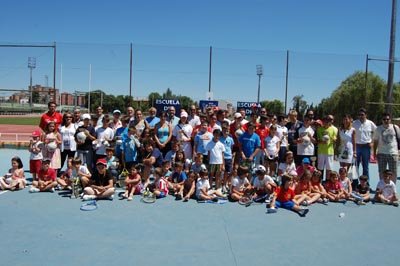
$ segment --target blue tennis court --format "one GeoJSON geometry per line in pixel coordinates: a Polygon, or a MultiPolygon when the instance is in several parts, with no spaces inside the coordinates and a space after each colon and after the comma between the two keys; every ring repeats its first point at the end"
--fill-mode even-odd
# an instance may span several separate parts
{"type": "MultiPolygon", "coordinates": [[[[185,203],[169,198],[159,200],[152,204],[143,204],[137,196],[132,202],[120,201],[117,196],[113,201],[98,201],[98,210],[87,212],[79,210],[82,202],[76,199],[71,199],[63,192],[31,194],[26,190],[16,192],[0,192],[0,233],[2,245],[0,252],[1,265],[176,265],[300,265],[400,265],[400,255],[398,251],[400,214],[400,208],[369,203],[365,206],[359,206],[349,202],[345,204],[331,203],[327,206],[316,204],[310,207],[310,211],[306,218],[300,218],[297,214],[281,209],[275,214],[265,214],[265,205],[252,205],[247,208],[236,203],[217,204],[199,203],[192,201],[185,203]],[[342,218],[338,217],[341,212],[346,215],[342,218]]],[[[2,174],[10,167],[10,158],[14,155],[19,155],[23,160],[25,169],[28,169],[28,152],[24,150],[0,149],[0,163],[2,174]]],[[[377,165],[370,165],[371,173],[377,173],[377,165]]],[[[375,188],[377,181],[375,176],[371,181],[371,187],[375,188]]]]}

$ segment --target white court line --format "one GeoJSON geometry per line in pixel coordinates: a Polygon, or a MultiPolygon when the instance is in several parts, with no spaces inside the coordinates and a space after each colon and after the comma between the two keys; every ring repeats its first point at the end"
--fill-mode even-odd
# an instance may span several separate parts
{"type": "Polygon", "coordinates": [[[0,192],[0,195],[5,193],[9,191],[7,190],[0,192]]]}

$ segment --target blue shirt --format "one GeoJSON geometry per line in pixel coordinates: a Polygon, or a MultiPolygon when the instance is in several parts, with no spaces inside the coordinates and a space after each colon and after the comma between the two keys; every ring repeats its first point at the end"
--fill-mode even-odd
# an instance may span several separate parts
{"type": "Polygon", "coordinates": [[[137,150],[136,146],[135,141],[130,139],[131,138],[126,138],[122,140],[121,151],[125,152],[124,153],[124,158],[125,162],[136,162],[137,160],[137,150]]]}
{"type": "Polygon", "coordinates": [[[180,183],[186,180],[187,178],[186,173],[183,171],[179,172],[181,173],[178,172],[174,172],[172,175],[172,179],[174,183],[180,183]]]}
{"type": "Polygon", "coordinates": [[[160,121],[160,118],[156,117],[157,116],[151,117],[149,116],[144,119],[148,122],[148,123],[151,128],[154,128],[156,124],[160,121]]]}
{"type": "Polygon", "coordinates": [[[234,144],[234,141],[232,137],[228,136],[226,138],[223,136],[222,135],[219,139],[219,141],[223,143],[225,147],[224,158],[225,159],[232,159],[232,148],[234,144]]]}
{"type": "Polygon", "coordinates": [[[239,138],[239,142],[240,142],[242,146],[242,150],[246,157],[248,158],[253,154],[256,149],[261,147],[261,141],[259,136],[255,133],[254,133],[250,135],[246,130],[239,138]]]}
{"type": "Polygon", "coordinates": [[[202,133],[203,132],[198,133],[195,137],[194,142],[197,146],[196,145],[197,150],[194,152],[199,153],[200,153],[204,155],[208,155],[208,151],[205,148],[209,142],[213,139],[213,134],[207,131],[208,132],[202,133]]]}

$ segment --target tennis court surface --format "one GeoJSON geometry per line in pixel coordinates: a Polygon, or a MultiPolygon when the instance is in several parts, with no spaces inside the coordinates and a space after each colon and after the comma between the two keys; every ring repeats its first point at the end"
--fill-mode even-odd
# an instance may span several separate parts
{"type": "MultiPolygon", "coordinates": [[[[152,204],[143,204],[137,196],[132,202],[120,201],[117,196],[113,201],[98,201],[98,209],[93,211],[80,211],[81,201],[67,197],[63,192],[31,194],[26,190],[15,192],[0,192],[0,237],[1,241],[0,256],[0,265],[164,265],[326,265],[400,265],[400,255],[398,251],[400,235],[400,208],[369,203],[365,206],[359,206],[349,202],[345,204],[313,205],[307,217],[303,218],[294,213],[281,209],[275,214],[265,214],[265,205],[252,205],[247,208],[236,203],[217,204],[199,203],[192,201],[186,203],[169,198],[159,200],[152,204]],[[345,213],[344,217],[340,218],[339,213],[345,213]]],[[[20,155],[27,170],[29,154],[27,150],[0,149],[0,163],[2,174],[10,167],[10,158],[14,155],[20,155]]],[[[370,165],[370,173],[377,174],[377,165],[370,165]]],[[[375,174],[371,181],[371,187],[375,188],[377,182],[375,174]]]]}

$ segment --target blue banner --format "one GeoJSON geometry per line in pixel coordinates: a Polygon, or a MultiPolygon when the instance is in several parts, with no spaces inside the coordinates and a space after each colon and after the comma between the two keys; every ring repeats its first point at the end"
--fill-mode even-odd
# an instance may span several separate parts
{"type": "Polygon", "coordinates": [[[253,111],[254,111],[258,112],[261,107],[261,105],[259,103],[255,102],[239,102],[238,100],[237,105],[237,111],[241,110],[239,109],[244,109],[246,113],[246,116],[250,115],[253,111]]]}
{"type": "Polygon", "coordinates": [[[159,115],[163,112],[167,112],[169,107],[172,106],[174,106],[176,111],[176,114],[175,115],[179,117],[180,113],[181,107],[180,101],[176,99],[156,99],[155,102],[155,106],[154,106],[157,110],[157,115],[159,115]]]}
{"type": "Polygon", "coordinates": [[[199,106],[203,113],[205,113],[207,108],[210,107],[218,107],[218,101],[204,100],[200,100],[199,102],[199,106]]]}

